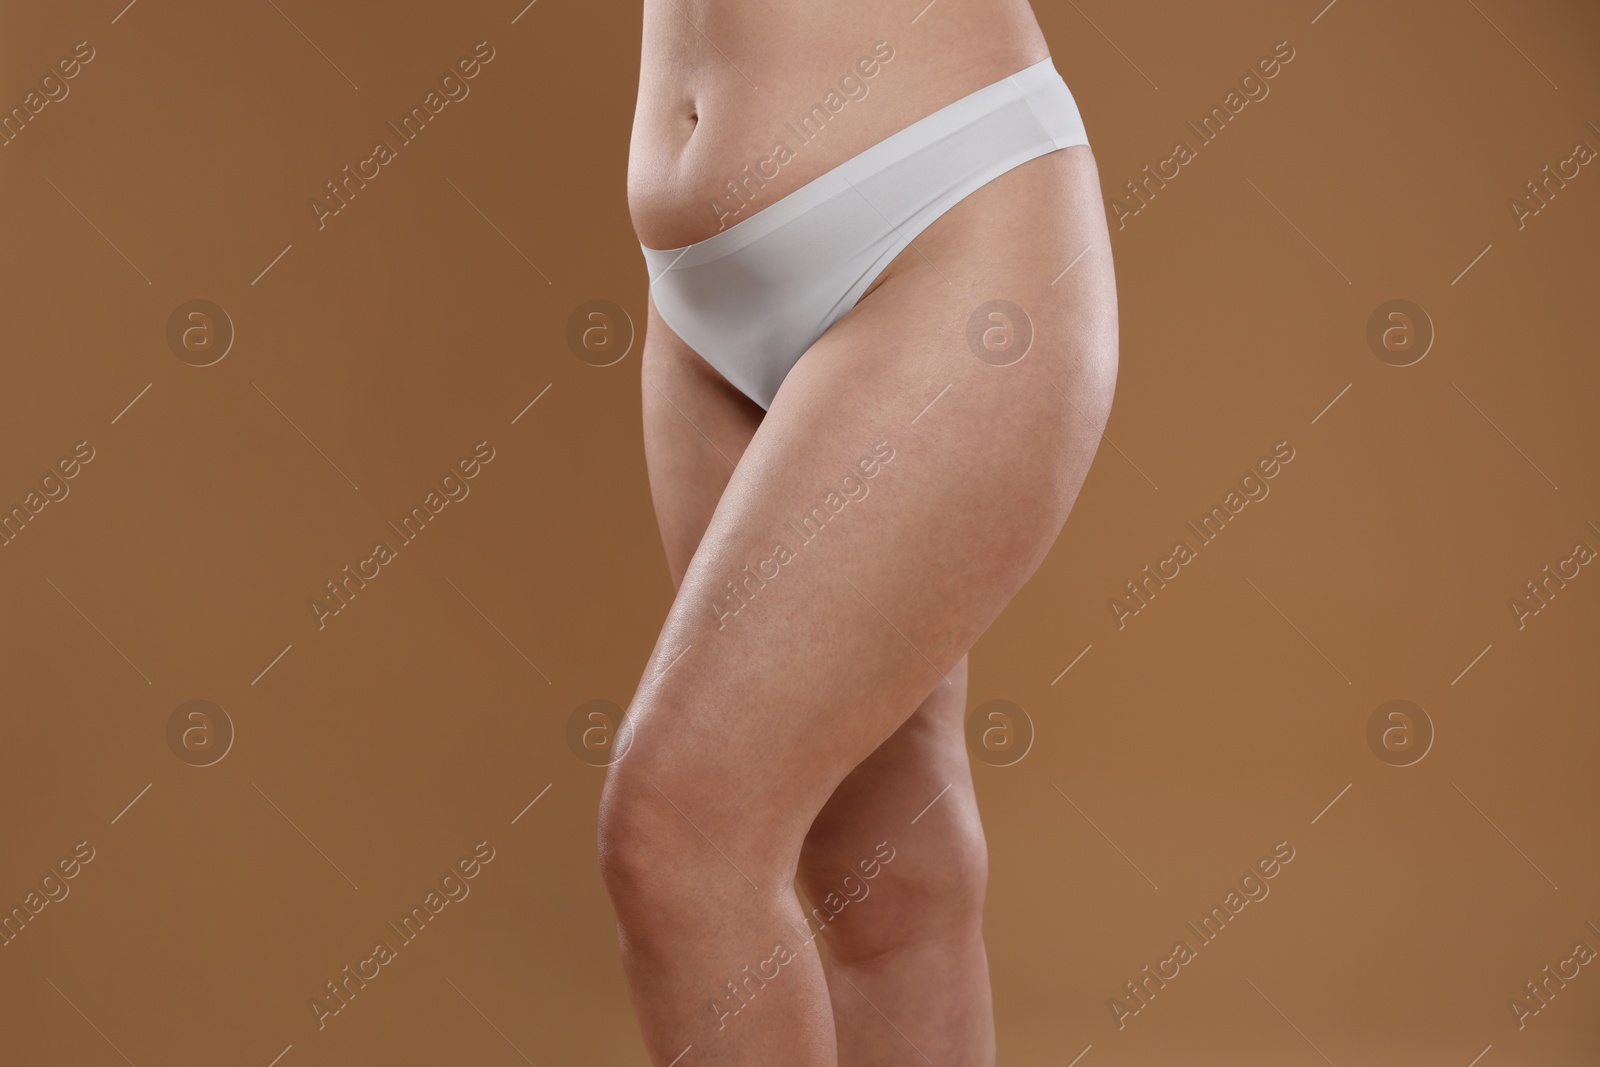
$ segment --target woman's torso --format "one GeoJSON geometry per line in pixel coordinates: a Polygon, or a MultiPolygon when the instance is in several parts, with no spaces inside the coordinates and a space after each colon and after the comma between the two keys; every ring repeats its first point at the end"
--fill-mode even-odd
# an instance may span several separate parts
{"type": "Polygon", "coordinates": [[[743,220],[858,153],[943,106],[1043,59],[1049,51],[1026,0],[903,0],[886,3],[841,0],[645,0],[640,85],[629,154],[628,199],[637,237],[648,248],[675,248],[697,242],[743,220]]]}

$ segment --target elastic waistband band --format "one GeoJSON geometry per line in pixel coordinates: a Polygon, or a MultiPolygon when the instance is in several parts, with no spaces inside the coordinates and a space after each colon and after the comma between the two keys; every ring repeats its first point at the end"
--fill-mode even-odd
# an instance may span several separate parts
{"type": "Polygon", "coordinates": [[[1082,120],[1070,91],[1048,56],[1037,63],[978,90],[912,123],[750,216],[701,241],[674,249],[653,249],[640,244],[652,277],[677,262],[691,249],[695,251],[682,265],[717,259],[747,245],[800,216],[816,204],[852,188],[856,184],[956,131],[1020,100],[1024,101],[1056,148],[1088,143],[1082,120]]]}

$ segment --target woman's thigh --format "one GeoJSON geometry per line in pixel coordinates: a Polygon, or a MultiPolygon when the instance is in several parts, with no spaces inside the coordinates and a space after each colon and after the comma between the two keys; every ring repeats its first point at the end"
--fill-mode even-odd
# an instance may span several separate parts
{"type": "Polygon", "coordinates": [[[630,745],[609,786],[624,793],[630,815],[668,827],[681,818],[747,878],[791,874],[806,830],[839,783],[911,715],[1033,573],[1060,530],[1094,454],[1110,401],[1116,362],[1115,296],[1108,241],[1092,156],[1085,147],[1055,152],[1009,172],[955,206],[896,260],[877,286],[800,359],[736,464],[692,557],[629,714],[630,745]],[[1007,365],[983,344],[1000,330],[1023,328],[1015,309],[1021,308],[1032,337],[1026,356],[1007,365]],[[994,299],[1010,302],[1010,317],[988,317],[994,299]]]}
{"type": "MultiPolygon", "coordinates": [[[[941,797],[943,817],[924,820],[922,837],[937,835],[921,857],[902,848],[894,872],[903,881],[922,883],[932,892],[947,884],[965,887],[978,871],[951,868],[963,842],[970,853],[981,853],[981,829],[972,799],[963,730],[966,657],[947,673],[957,683],[952,694],[940,686],[897,731],[846,776],[811,826],[800,863],[802,883],[817,901],[860,861],[870,860],[885,835],[903,828],[902,808],[907,798],[936,796],[949,786],[955,795],[941,797]]],[[[667,328],[651,303],[643,356],[642,401],[647,459],[656,514],[674,587],[680,583],[734,468],[758,428],[763,411],[734,388],[667,328]]],[[[905,930],[883,929],[881,909],[871,928],[879,941],[905,938],[905,930]]],[[[852,913],[829,930],[850,928],[856,916],[852,913]]],[[[981,856],[967,856],[966,868],[982,868],[981,856]]]]}
{"type": "Polygon", "coordinates": [[[666,326],[652,301],[647,306],[647,326],[642,356],[641,403],[646,459],[654,509],[673,585],[678,587],[736,465],[762,421],[762,410],[725,380],[666,326]]]}

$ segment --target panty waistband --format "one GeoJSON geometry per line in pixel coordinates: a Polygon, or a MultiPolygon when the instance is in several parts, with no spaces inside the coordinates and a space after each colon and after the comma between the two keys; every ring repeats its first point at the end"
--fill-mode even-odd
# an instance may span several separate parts
{"type": "Polygon", "coordinates": [[[684,268],[718,259],[746,246],[799,217],[815,205],[864,182],[901,161],[1022,99],[1058,148],[1088,143],[1081,116],[1066,84],[1048,56],[1037,63],[978,90],[912,123],[750,216],[701,241],[674,249],[654,249],[641,245],[652,278],[674,264],[684,268]]]}

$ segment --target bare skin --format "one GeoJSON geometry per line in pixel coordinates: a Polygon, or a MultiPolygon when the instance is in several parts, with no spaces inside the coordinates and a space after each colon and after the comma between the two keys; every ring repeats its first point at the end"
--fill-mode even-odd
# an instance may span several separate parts
{"type": "MultiPolygon", "coordinates": [[[[601,857],[635,1009],[654,1064],[993,1065],[995,1038],[980,920],[988,864],[963,741],[967,651],[1036,569],[1062,527],[1099,442],[1117,369],[1114,277],[1096,170],[1088,147],[1059,150],[1008,172],[953,207],[896,259],[860,303],[802,356],[765,415],[671,333],[650,305],[643,359],[643,406],[652,492],[677,595],[628,713],[626,756],[610,769],[602,802],[601,857]],[[1025,359],[1001,368],[979,359],[967,345],[968,316],[996,296],[1023,307],[1036,335],[1025,359]],[[791,526],[832,490],[852,497],[813,541],[802,541],[791,526]],[[769,576],[741,601],[726,598],[745,567],[769,576]],[[781,541],[789,560],[759,568],[781,541]],[[802,911],[794,884],[820,912],[802,911]]],[[[880,38],[896,47],[866,98],[852,101],[732,222],[941,106],[1041,59],[1047,52],[1025,3],[945,0],[911,25],[922,0],[891,13],[839,0],[794,5],[646,0],[643,73],[630,162],[630,204],[642,243],[677,247],[717,232],[713,197],[744,165],[769,155],[776,117],[803,111],[880,38]]]]}

